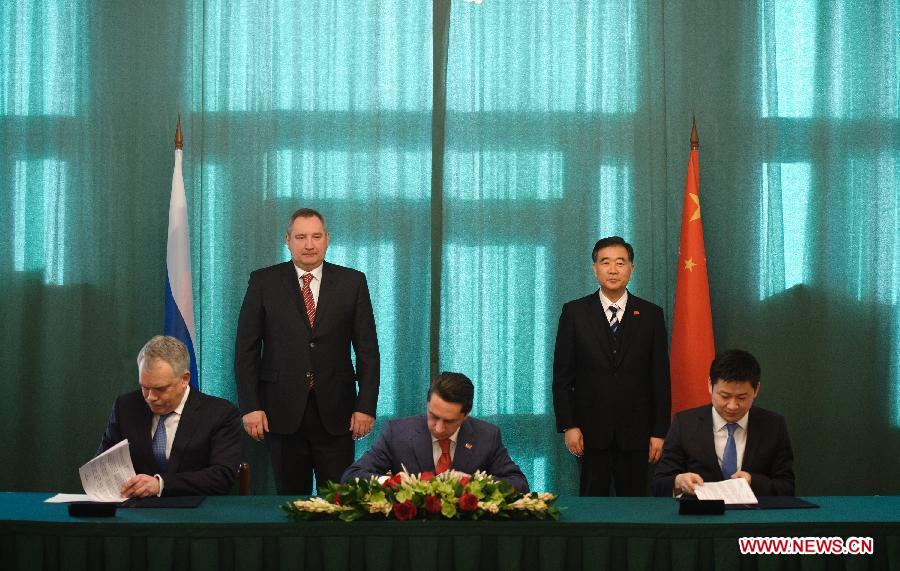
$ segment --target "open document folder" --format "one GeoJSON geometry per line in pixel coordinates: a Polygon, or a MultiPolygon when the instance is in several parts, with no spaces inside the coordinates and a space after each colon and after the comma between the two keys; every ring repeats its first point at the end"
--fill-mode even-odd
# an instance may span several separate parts
{"type": "Polygon", "coordinates": [[[114,502],[122,502],[127,499],[120,494],[121,488],[127,480],[136,475],[131,458],[127,438],[91,460],[79,468],[79,474],[85,494],[58,494],[44,501],[51,503],[61,503],[79,501],[114,502]]]}

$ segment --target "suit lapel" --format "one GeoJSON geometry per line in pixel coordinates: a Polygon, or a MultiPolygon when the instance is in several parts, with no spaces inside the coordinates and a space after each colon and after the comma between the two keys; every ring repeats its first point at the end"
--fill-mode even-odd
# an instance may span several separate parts
{"type": "Polygon", "coordinates": [[[134,413],[138,428],[135,435],[134,440],[129,442],[130,453],[137,469],[137,465],[147,463],[151,465],[155,465],[156,461],[152,451],[151,429],[153,413],[142,399],[133,412],[134,413]]]}
{"type": "Polygon", "coordinates": [[[616,361],[618,367],[625,355],[638,328],[642,326],[641,313],[640,315],[641,300],[629,292],[627,304],[622,313],[621,321],[619,329],[619,343],[620,349],[616,361]]]}
{"type": "Polygon", "coordinates": [[[295,308],[298,314],[298,318],[305,324],[307,329],[311,328],[303,299],[302,291],[295,267],[291,261],[284,263],[282,274],[282,282],[286,294],[291,301],[290,306],[295,308]]]}
{"type": "Polygon", "coordinates": [[[428,427],[426,418],[422,415],[421,422],[415,431],[411,436],[410,441],[410,445],[413,451],[417,466],[405,466],[412,473],[435,470],[435,466],[431,433],[428,427]]]}
{"type": "Polygon", "coordinates": [[[746,467],[752,460],[760,444],[759,431],[756,425],[757,418],[753,407],[751,406],[749,413],[747,427],[747,434],[743,456],[741,464],[741,470],[747,471],[746,467]]]}
{"type": "Polygon", "coordinates": [[[701,464],[707,466],[713,471],[721,474],[721,469],[718,463],[715,447],[712,416],[712,409],[711,405],[700,410],[697,415],[696,431],[694,437],[697,442],[701,443],[701,454],[702,452],[701,464]]]}
{"type": "MultiPolygon", "coordinates": [[[[322,279],[320,284],[318,301],[316,307],[315,323],[313,328],[318,327],[322,320],[324,315],[326,315],[332,304],[332,300],[335,294],[336,289],[338,286],[337,275],[333,270],[333,265],[327,262],[323,262],[322,279]]],[[[305,305],[304,307],[304,315],[305,313],[305,305]]]]}
{"type": "Polygon", "coordinates": [[[474,450],[477,444],[474,431],[471,427],[471,423],[466,420],[461,426],[457,435],[457,440],[456,447],[452,464],[453,469],[472,474],[477,466],[473,464],[474,450]]]}
{"type": "Polygon", "coordinates": [[[612,350],[610,344],[609,336],[611,332],[608,321],[605,316],[602,304],[597,291],[590,298],[588,305],[587,318],[591,324],[597,338],[600,346],[610,362],[612,362],[612,350]]]}
{"type": "Polygon", "coordinates": [[[200,401],[200,397],[196,389],[192,389],[189,394],[181,415],[169,457],[168,467],[168,471],[172,473],[177,472],[185,450],[189,442],[197,432],[196,427],[200,417],[199,409],[200,401]]]}

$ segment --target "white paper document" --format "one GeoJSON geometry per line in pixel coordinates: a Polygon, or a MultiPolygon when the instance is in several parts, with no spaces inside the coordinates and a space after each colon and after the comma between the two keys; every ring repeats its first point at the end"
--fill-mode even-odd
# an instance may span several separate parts
{"type": "Polygon", "coordinates": [[[95,501],[89,495],[85,494],[57,493],[57,494],[43,501],[46,503],[67,503],[85,501],[95,501]]]}
{"type": "Polygon", "coordinates": [[[757,504],[758,501],[750,486],[745,479],[741,477],[717,482],[707,482],[702,485],[695,488],[695,493],[698,499],[703,500],[723,500],[726,505],[737,504],[757,504]]]}
{"type": "Polygon", "coordinates": [[[79,475],[86,495],[76,494],[58,494],[44,501],[48,503],[62,503],[76,501],[121,502],[128,499],[120,495],[120,490],[125,482],[136,474],[131,460],[128,440],[123,440],[79,468],[79,475]]]}

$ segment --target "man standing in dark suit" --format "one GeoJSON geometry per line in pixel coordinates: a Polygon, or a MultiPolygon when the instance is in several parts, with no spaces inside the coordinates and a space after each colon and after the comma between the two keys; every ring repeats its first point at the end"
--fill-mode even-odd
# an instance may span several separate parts
{"type": "Polygon", "coordinates": [[[137,475],[125,482],[120,492],[126,497],[197,495],[219,495],[229,493],[235,478],[241,452],[240,420],[237,409],[227,401],[190,389],[189,355],[186,348],[177,338],[154,336],[139,352],[137,360],[141,390],[120,395],[114,403],[107,427],[96,453],[101,453],[123,440],[128,439],[131,459],[137,475]]]}
{"type": "Polygon", "coordinates": [[[293,260],[252,272],[241,308],[236,338],[235,367],[238,394],[245,432],[258,441],[266,435],[279,494],[306,495],[312,493],[313,471],[318,482],[337,481],[354,459],[354,440],[369,434],[374,423],[380,379],[380,359],[373,310],[364,273],[324,261],[329,239],[324,217],[313,209],[299,209],[292,215],[285,239],[293,260]],[[351,345],[356,356],[356,371],[351,360],[351,345]]]}
{"type": "Polygon", "coordinates": [[[617,236],[600,239],[592,250],[593,270],[601,288],[596,292],[565,304],[559,322],[553,364],[553,398],[558,432],[563,432],[567,449],[580,460],[580,495],[585,496],[608,496],[612,480],[618,496],[646,496],[648,463],[658,462],[669,421],[671,401],[668,352],[663,314],[661,308],[628,292],[626,288],[634,268],[634,252],[632,246],[617,236]]]}
{"type": "Polygon", "coordinates": [[[471,474],[480,470],[510,484],[520,492],[528,493],[528,483],[523,473],[511,459],[502,441],[499,428],[492,424],[469,417],[473,402],[474,388],[472,381],[461,373],[443,372],[433,379],[428,392],[425,416],[410,417],[390,421],[372,448],[361,458],[344,472],[341,481],[346,482],[355,478],[363,479],[403,471],[413,474],[424,472],[440,473],[450,469],[471,474]]]}
{"type": "Polygon", "coordinates": [[[680,412],[674,417],[652,485],[654,495],[671,497],[682,493],[693,494],[696,487],[704,483],[734,478],[745,478],[756,496],[794,495],[793,453],[784,418],[777,414],[752,405],[760,389],[761,368],[751,353],[739,350],[728,350],[716,356],[710,367],[709,388],[712,404],[680,412]]]}

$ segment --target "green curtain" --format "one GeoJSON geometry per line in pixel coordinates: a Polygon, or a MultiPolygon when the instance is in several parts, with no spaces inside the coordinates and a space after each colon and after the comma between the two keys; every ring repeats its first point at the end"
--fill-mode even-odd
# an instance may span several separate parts
{"type": "MultiPolygon", "coordinates": [[[[589,267],[590,247],[600,235],[622,234],[637,248],[632,291],[663,306],[670,319],[691,115],[701,131],[701,192],[717,347],[745,347],[760,356],[764,371],[760,404],[786,414],[795,445],[800,494],[900,494],[900,420],[900,4],[771,0],[728,3],[694,0],[672,2],[541,0],[326,2],[191,0],[162,3],[96,3],[83,0],[11,1],[0,5],[0,306],[3,454],[0,490],[77,490],[76,468],[93,453],[114,396],[136,386],[134,354],[162,326],[165,244],[175,114],[180,111],[185,129],[185,181],[189,198],[200,379],[204,391],[235,400],[232,360],[235,320],[250,270],[287,259],[282,240],[287,215],[302,204],[323,210],[333,237],[327,258],[368,273],[383,357],[379,420],[421,412],[429,374],[438,369],[459,369],[477,382],[475,414],[501,424],[507,445],[536,488],[574,493],[578,471],[554,431],[549,389],[556,323],[562,303],[597,288],[589,267]]],[[[271,491],[263,447],[247,442],[257,492],[271,491]]]]}

